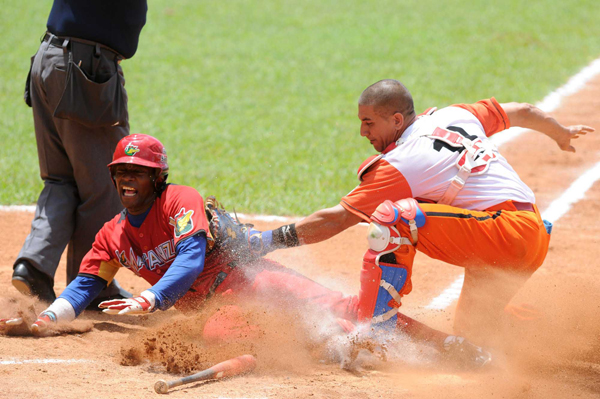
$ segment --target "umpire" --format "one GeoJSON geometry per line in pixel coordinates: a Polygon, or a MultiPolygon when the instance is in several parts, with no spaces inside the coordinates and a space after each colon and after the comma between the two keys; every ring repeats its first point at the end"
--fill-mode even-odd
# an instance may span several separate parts
{"type": "MultiPolygon", "coordinates": [[[[61,256],[67,246],[67,284],[77,276],[81,260],[90,249],[96,234],[104,224],[123,209],[106,167],[119,140],[129,134],[127,99],[120,62],[135,55],[140,33],[146,21],[147,0],[54,0],[47,24],[47,29],[38,51],[32,59],[25,91],[25,102],[32,107],[41,177],[45,185],[39,197],[30,232],[13,266],[12,284],[23,294],[38,296],[40,300],[51,303],[55,300],[54,277],[61,256]]],[[[132,296],[115,281],[99,294],[97,301],[132,296]]]]}

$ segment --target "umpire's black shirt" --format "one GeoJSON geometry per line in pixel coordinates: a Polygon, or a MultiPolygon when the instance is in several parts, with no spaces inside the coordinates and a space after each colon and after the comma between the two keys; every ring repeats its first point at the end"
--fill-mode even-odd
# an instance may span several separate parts
{"type": "Polygon", "coordinates": [[[100,43],[113,49],[126,58],[131,58],[136,52],[140,33],[146,21],[147,5],[147,0],[54,0],[47,24],[48,31],[58,36],[74,37],[100,43]]]}

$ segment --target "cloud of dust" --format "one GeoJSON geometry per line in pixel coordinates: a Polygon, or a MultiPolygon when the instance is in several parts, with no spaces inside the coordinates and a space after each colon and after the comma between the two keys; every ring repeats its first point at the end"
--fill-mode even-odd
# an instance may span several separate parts
{"type": "MultiPolygon", "coordinates": [[[[531,398],[597,397],[600,391],[600,283],[596,281],[558,274],[554,276],[546,275],[533,277],[519,292],[504,312],[491,314],[469,313],[470,327],[482,327],[473,329],[474,341],[481,340],[494,356],[494,362],[490,370],[466,377],[477,382],[465,385],[460,397],[498,397],[531,398]]],[[[504,292],[500,286],[477,292],[471,298],[481,302],[504,295],[509,295],[519,281],[518,277],[505,275],[500,281],[508,287],[504,292]]]]}
{"type": "MultiPolygon", "coordinates": [[[[484,324],[494,319],[493,329],[473,330],[479,333],[488,332],[485,342],[494,355],[495,363],[490,369],[477,372],[461,372],[440,366],[438,353],[430,347],[412,342],[409,338],[395,332],[373,336],[359,328],[354,334],[345,334],[333,315],[317,306],[290,298],[283,292],[264,287],[251,298],[213,298],[206,307],[191,317],[178,316],[165,323],[131,337],[121,350],[121,363],[133,365],[148,361],[172,373],[187,374],[207,368],[219,362],[244,354],[252,354],[258,359],[256,373],[308,375],[317,363],[343,363],[346,358],[355,356],[357,368],[377,369],[391,372],[422,374],[432,378],[439,378],[447,373],[461,375],[459,380],[464,386],[460,395],[428,389],[426,397],[512,397],[528,397],[561,398],[578,390],[582,392],[600,392],[599,364],[600,360],[600,294],[597,283],[546,277],[527,283],[513,303],[527,302],[535,308],[525,306],[518,316],[501,311],[502,316],[469,312],[471,327],[484,324]],[[207,323],[220,317],[233,318],[236,322],[230,327],[237,332],[222,339],[205,339],[204,330],[207,323]],[[577,388],[557,381],[555,375],[558,371],[575,381],[577,388]],[[375,338],[372,344],[363,337],[375,338]],[[233,308],[238,309],[232,314],[228,312],[233,308]]],[[[487,290],[470,292],[476,304],[491,295],[497,298],[513,293],[488,288],[487,290]]],[[[504,279],[502,283],[514,291],[515,285],[504,279]]],[[[421,321],[427,323],[426,313],[421,321]]],[[[483,335],[475,336],[482,341],[483,335]]]]}
{"type": "MultiPolygon", "coordinates": [[[[48,307],[47,304],[41,302],[35,298],[26,296],[19,294],[11,294],[0,298],[0,319],[21,317],[23,321],[22,325],[12,326],[7,326],[4,330],[0,330],[0,334],[11,336],[33,336],[30,326],[36,321],[38,315],[48,307]]],[[[50,325],[46,331],[41,335],[45,336],[50,336],[66,334],[78,334],[90,331],[93,327],[93,322],[85,320],[76,320],[69,323],[60,323],[56,325],[50,325]]]]}
{"type": "Polygon", "coordinates": [[[253,301],[235,302],[235,306],[227,300],[212,300],[206,307],[191,317],[179,316],[165,323],[131,336],[121,349],[120,363],[124,365],[137,365],[145,361],[163,366],[168,372],[176,374],[186,374],[205,369],[219,362],[245,354],[251,354],[257,358],[257,372],[267,371],[271,374],[285,372],[297,372],[308,369],[311,362],[311,341],[305,330],[298,325],[299,314],[291,310],[278,308],[269,303],[253,301]],[[222,340],[205,339],[203,332],[206,325],[213,317],[231,317],[226,314],[233,306],[237,311],[233,317],[240,325],[230,327],[235,331],[222,340]],[[247,326],[258,327],[251,334],[247,334],[247,326]]]}
{"type": "MultiPolygon", "coordinates": [[[[204,369],[219,362],[245,354],[253,354],[257,359],[257,372],[268,371],[270,375],[292,372],[296,375],[310,372],[311,366],[318,362],[343,364],[350,358],[356,362],[355,366],[374,368],[381,363],[383,350],[386,360],[414,364],[430,360],[429,352],[418,347],[405,337],[397,334],[381,335],[375,338],[375,344],[365,344],[374,338],[369,333],[359,329],[353,334],[346,334],[334,315],[321,305],[292,295],[283,285],[264,282],[286,278],[275,273],[252,287],[246,295],[214,297],[199,311],[191,317],[179,317],[131,337],[122,347],[120,361],[124,365],[136,365],[146,361],[163,366],[170,373],[185,374],[204,369]],[[368,350],[354,352],[359,341],[358,349],[366,345],[368,350]]],[[[314,285],[315,292],[302,291],[302,297],[322,299],[322,287],[314,285]]],[[[256,271],[248,267],[248,280],[253,281],[256,271]]]]}

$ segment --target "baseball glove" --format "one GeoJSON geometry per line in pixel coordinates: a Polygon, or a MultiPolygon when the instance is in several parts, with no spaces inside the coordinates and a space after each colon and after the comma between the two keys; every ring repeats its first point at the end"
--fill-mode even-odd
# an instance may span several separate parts
{"type": "Polygon", "coordinates": [[[249,239],[249,235],[253,225],[241,223],[237,217],[227,212],[214,196],[209,196],[206,200],[205,209],[206,215],[209,222],[210,237],[208,237],[208,252],[227,257],[227,261],[249,261],[255,258],[250,250],[249,239]]]}

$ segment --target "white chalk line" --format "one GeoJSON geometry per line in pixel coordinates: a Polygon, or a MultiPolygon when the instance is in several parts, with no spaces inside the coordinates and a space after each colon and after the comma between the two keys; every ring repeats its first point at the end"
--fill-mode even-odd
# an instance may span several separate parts
{"type": "Polygon", "coordinates": [[[557,221],[571,209],[572,205],[584,198],[587,191],[592,187],[594,183],[600,179],[600,161],[595,166],[588,170],[575,181],[558,199],[554,200],[542,214],[543,218],[553,223],[557,221]]]}
{"type": "MultiPolygon", "coordinates": [[[[600,177],[600,162],[578,178],[559,198],[552,202],[547,210],[541,214],[543,218],[554,223],[570,210],[573,204],[584,198],[585,194],[600,177]]],[[[600,73],[600,58],[594,61],[569,80],[566,84],[550,94],[535,106],[546,112],[551,112],[557,109],[565,97],[576,93],[583,88],[585,84],[600,73]]],[[[464,274],[457,278],[439,295],[433,299],[425,308],[441,310],[446,308],[459,298],[464,281],[464,274]]],[[[529,129],[511,128],[503,133],[492,136],[492,141],[498,146],[508,143],[529,129]]]]}
{"type": "MultiPolygon", "coordinates": [[[[578,92],[592,79],[600,73],[600,58],[594,61],[567,81],[567,83],[548,95],[540,102],[535,106],[546,112],[553,112],[559,107],[565,97],[569,96],[578,92]]],[[[491,140],[498,146],[508,143],[523,133],[530,130],[518,127],[513,127],[499,134],[492,136],[491,140]]]]}
{"type": "MultiPolygon", "coordinates": [[[[300,220],[302,217],[290,217],[271,215],[254,215],[239,213],[236,214],[242,221],[247,220],[270,222],[292,223],[300,220]]],[[[0,205],[0,211],[9,212],[25,212],[34,213],[36,209],[36,205],[0,205]]]]}
{"type": "Polygon", "coordinates": [[[34,205],[0,205],[0,211],[9,212],[31,212],[31,213],[35,212],[36,206],[34,205]]]}
{"type": "Polygon", "coordinates": [[[13,358],[10,360],[0,360],[0,365],[8,365],[31,364],[61,364],[82,363],[92,363],[95,361],[84,359],[23,359],[13,358]]]}

